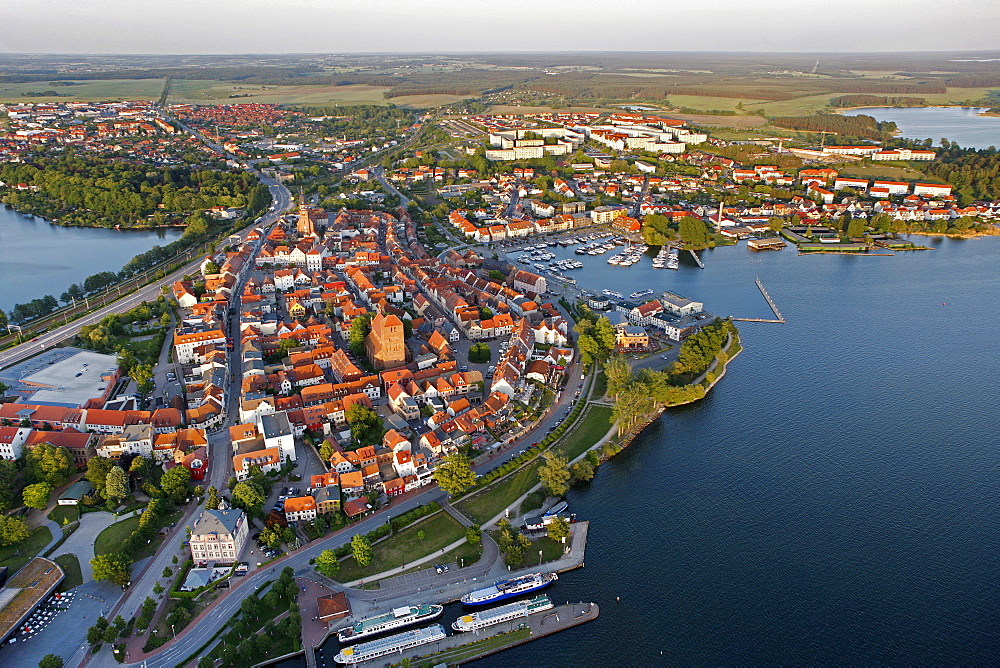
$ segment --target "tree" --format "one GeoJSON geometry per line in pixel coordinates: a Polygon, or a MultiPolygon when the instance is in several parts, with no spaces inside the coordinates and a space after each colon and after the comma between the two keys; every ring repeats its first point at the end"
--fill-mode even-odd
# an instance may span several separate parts
{"type": "Polygon", "coordinates": [[[220,504],[220,498],[217,490],[214,486],[210,486],[208,490],[208,497],[206,503],[206,509],[215,510],[219,508],[220,504]]]}
{"type": "Polygon", "coordinates": [[[359,403],[354,403],[345,410],[345,418],[351,429],[352,436],[359,445],[373,445],[380,441],[384,432],[381,417],[371,409],[359,403]]]}
{"type": "Polygon", "coordinates": [[[54,487],[58,487],[64,484],[75,469],[73,458],[68,449],[47,443],[41,443],[29,451],[26,458],[26,466],[28,478],[31,482],[48,482],[54,487]]]}
{"type": "Polygon", "coordinates": [[[161,477],[160,486],[164,494],[171,498],[176,502],[179,502],[187,496],[189,489],[189,483],[191,475],[189,470],[183,466],[176,466],[168,471],[161,477]]]}
{"type": "Polygon", "coordinates": [[[471,346],[468,354],[470,363],[486,363],[490,361],[491,357],[491,350],[488,344],[484,343],[476,343],[471,346]]]}
{"type": "Polygon", "coordinates": [[[153,388],[153,384],[154,372],[152,364],[137,364],[132,369],[129,375],[136,381],[138,392],[142,394],[148,394],[153,388]]]}
{"type": "Polygon", "coordinates": [[[847,236],[850,238],[856,238],[863,235],[867,228],[865,220],[858,218],[852,218],[848,224],[847,229],[847,236]]]}
{"type": "Polygon", "coordinates": [[[255,595],[251,595],[242,600],[240,610],[244,617],[245,618],[253,617],[255,620],[260,612],[261,603],[259,598],[255,595]]]}
{"type": "Polygon", "coordinates": [[[131,560],[127,555],[119,553],[108,554],[95,556],[90,562],[95,580],[108,580],[113,583],[124,587],[131,580],[131,560]]]}
{"type": "Polygon", "coordinates": [[[199,211],[192,214],[185,220],[186,228],[183,234],[184,238],[195,238],[203,236],[208,233],[208,224],[202,212],[199,211]]]}
{"type": "Polygon", "coordinates": [[[547,530],[547,535],[554,540],[559,541],[568,536],[570,532],[570,526],[568,521],[561,517],[557,517],[548,523],[547,530]]]}
{"type": "Polygon", "coordinates": [[[351,353],[356,357],[361,358],[365,357],[365,339],[370,331],[372,317],[371,313],[356,317],[352,322],[349,337],[349,348],[351,353]]]}
{"type": "Polygon", "coordinates": [[[149,474],[150,460],[140,455],[135,457],[134,457],[129,466],[129,473],[137,477],[142,478],[149,474]]]}
{"type": "Polygon", "coordinates": [[[0,512],[12,508],[15,502],[15,483],[18,472],[17,464],[13,460],[0,459],[0,512]]]}
{"type": "Polygon", "coordinates": [[[333,550],[327,549],[322,551],[316,560],[316,570],[321,574],[329,578],[334,578],[340,570],[340,563],[333,550]]]}
{"type": "Polygon", "coordinates": [[[539,467],[538,474],[543,487],[550,496],[563,496],[569,488],[570,475],[567,458],[559,453],[548,451],[543,456],[545,462],[539,467]]]}
{"type": "Polygon", "coordinates": [[[165,590],[164,586],[159,582],[157,582],[154,586],[153,590],[154,594],[158,596],[164,592],[165,590]]]}
{"type": "Polygon", "coordinates": [[[685,216],[680,219],[679,226],[679,232],[682,241],[692,248],[703,248],[707,245],[706,226],[702,220],[689,216],[685,216]]]}
{"type": "Polygon", "coordinates": [[[506,279],[506,275],[501,271],[493,269],[488,271],[488,276],[491,280],[499,283],[503,283],[506,279]]]}
{"type": "Polygon", "coordinates": [[[52,486],[45,482],[41,482],[26,486],[22,492],[23,501],[25,506],[41,510],[45,509],[52,491],[52,486]]]}
{"type": "Polygon", "coordinates": [[[257,485],[249,481],[241,481],[233,488],[232,492],[233,504],[247,512],[248,515],[257,515],[260,511],[266,499],[264,495],[257,485]]]}
{"type": "Polygon", "coordinates": [[[481,543],[482,537],[482,531],[480,525],[474,524],[467,528],[466,533],[466,539],[470,544],[477,545],[481,543]]]}
{"type": "Polygon", "coordinates": [[[114,464],[110,459],[99,456],[94,456],[88,462],[85,477],[94,487],[99,493],[103,494],[105,488],[107,476],[114,464]]]}
{"type": "Polygon", "coordinates": [[[52,654],[47,654],[39,661],[38,668],[63,668],[64,664],[62,657],[52,654]]]}
{"type": "Polygon", "coordinates": [[[608,360],[604,366],[604,371],[607,381],[607,393],[617,398],[620,392],[625,389],[632,377],[632,370],[627,360],[624,356],[618,355],[608,360]]]}
{"type": "Polygon", "coordinates": [[[574,483],[579,482],[586,482],[592,480],[595,474],[594,466],[586,459],[574,463],[570,468],[571,479],[574,483]]]}
{"type": "Polygon", "coordinates": [[[774,232],[779,233],[784,226],[785,222],[783,218],[777,217],[770,217],[768,221],[769,228],[774,232]]]}
{"type": "Polygon", "coordinates": [[[7,546],[17,544],[27,539],[32,534],[26,523],[22,518],[0,515],[0,546],[7,546]]]}
{"type": "Polygon", "coordinates": [[[351,544],[353,556],[358,564],[362,566],[366,566],[370,564],[374,556],[373,549],[369,540],[366,536],[358,534],[352,538],[351,544]]]}
{"type": "Polygon", "coordinates": [[[464,492],[473,486],[476,480],[476,475],[471,467],[471,463],[468,457],[461,453],[453,453],[445,458],[443,462],[437,466],[433,473],[433,477],[441,489],[452,496],[456,496],[464,492]]]}
{"type": "Polygon", "coordinates": [[[616,343],[616,338],[614,329],[609,320],[606,316],[603,316],[596,321],[594,328],[593,337],[601,349],[601,358],[604,359],[615,349],[616,343]]]}
{"type": "Polygon", "coordinates": [[[425,540],[426,536],[426,532],[422,529],[417,532],[417,539],[421,542],[425,540]]]}
{"type": "Polygon", "coordinates": [[[105,497],[119,501],[129,495],[128,477],[122,468],[118,466],[113,466],[107,475],[105,487],[105,497]]]}

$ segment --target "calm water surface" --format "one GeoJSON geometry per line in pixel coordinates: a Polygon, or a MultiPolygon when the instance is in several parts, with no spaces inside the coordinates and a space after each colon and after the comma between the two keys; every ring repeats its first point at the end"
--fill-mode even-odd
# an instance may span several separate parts
{"type": "Polygon", "coordinates": [[[0,204],[0,309],[9,310],[15,303],[23,303],[48,294],[58,297],[71,283],[81,283],[87,277],[101,271],[118,271],[137,254],[147,251],[156,245],[165,245],[179,238],[182,233],[181,229],[126,231],[97,228],[63,227],[51,224],[40,218],[30,218],[0,204]]]}
{"type": "Polygon", "coordinates": [[[983,149],[992,146],[1000,147],[1000,117],[977,115],[986,109],[953,107],[928,107],[924,108],[865,108],[846,111],[843,114],[852,116],[862,114],[870,116],[879,121],[892,121],[897,124],[902,137],[921,140],[931,138],[935,146],[944,138],[956,142],[962,147],[983,149]]]}
{"type": "MultiPolygon", "coordinates": [[[[1000,501],[1000,439],[996,435],[996,389],[1000,380],[995,324],[1000,321],[1000,239],[957,240],[918,238],[938,250],[897,254],[893,257],[797,256],[793,249],[755,254],[742,246],[705,252],[705,271],[684,263],[679,271],[653,270],[647,260],[629,269],[608,266],[605,258],[558,253],[582,259],[588,267],[571,273],[589,287],[629,292],[647,287],[670,289],[705,302],[708,309],[724,315],[770,317],[770,311],[752,280],[759,275],[789,323],[740,325],[746,349],[706,401],[667,413],[600,471],[590,486],[569,492],[571,510],[592,521],[585,568],[565,574],[548,592],[556,602],[594,600],[602,606],[599,620],[477,662],[477,666],[798,665],[995,665],[1000,654],[1000,501]]],[[[459,611],[452,605],[442,622],[449,625],[459,611]]],[[[327,666],[337,647],[329,642],[327,666]]]]}

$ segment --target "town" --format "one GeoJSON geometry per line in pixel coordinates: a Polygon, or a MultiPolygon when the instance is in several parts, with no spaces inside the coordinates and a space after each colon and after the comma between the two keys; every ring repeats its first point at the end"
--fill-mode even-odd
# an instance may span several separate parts
{"type": "MultiPolygon", "coordinates": [[[[0,160],[16,166],[64,149],[115,153],[114,159],[163,169],[196,157],[208,169],[269,178],[275,203],[266,211],[250,197],[203,203],[203,215],[228,229],[187,267],[156,279],[157,297],[79,329],[73,345],[44,348],[1,371],[0,457],[13,463],[0,474],[21,485],[25,517],[6,518],[7,546],[30,545],[39,556],[18,554],[0,617],[0,651],[35,657],[57,628],[66,633],[63,580],[95,586],[75,636],[74,659],[98,665],[114,659],[165,665],[238,665],[304,651],[308,662],[329,636],[362,638],[375,620],[413,605],[394,628],[435,618],[433,607],[479,594],[469,581],[498,580],[533,592],[583,564],[588,524],[560,501],[570,484],[586,480],[665,407],[698,400],[718,381],[741,344],[732,322],[706,311],[704,302],[652,287],[626,296],[573,277],[583,263],[550,252],[572,246],[581,257],[614,252],[607,264],[677,269],[681,250],[703,267],[698,251],[747,241],[748,249],[782,249],[790,241],[801,253],[915,249],[900,233],[987,234],[1000,214],[1000,201],[970,200],[946,182],[848,176],[861,164],[935,161],[933,150],[872,145],[804,147],[723,141],[687,121],[635,113],[417,114],[393,108],[372,114],[377,131],[366,134],[339,115],[309,113],[258,103],[212,106],[66,102],[7,105],[11,129],[0,141],[0,160]],[[37,571],[50,576],[41,590],[15,584],[37,571]],[[281,617],[276,624],[256,623],[261,607],[281,617]]],[[[468,643],[428,627],[341,650],[340,663],[361,663],[399,650],[448,658],[468,643]]],[[[12,206],[45,193],[40,179],[0,184],[12,206]]],[[[581,603],[561,626],[529,625],[534,638],[596,617],[597,604],[581,603]]],[[[527,615],[553,606],[544,598],[497,615],[527,615]]],[[[15,309],[19,342],[35,316],[15,309]]]]}

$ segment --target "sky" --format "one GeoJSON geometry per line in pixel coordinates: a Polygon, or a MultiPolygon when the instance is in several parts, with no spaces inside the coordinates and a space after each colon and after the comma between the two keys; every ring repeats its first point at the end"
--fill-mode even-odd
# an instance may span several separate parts
{"type": "Polygon", "coordinates": [[[521,51],[898,51],[991,50],[1000,48],[1000,3],[996,0],[843,0],[701,0],[697,2],[671,0],[268,0],[0,0],[0,53],[107,53],[184,54],[521,51]]]}

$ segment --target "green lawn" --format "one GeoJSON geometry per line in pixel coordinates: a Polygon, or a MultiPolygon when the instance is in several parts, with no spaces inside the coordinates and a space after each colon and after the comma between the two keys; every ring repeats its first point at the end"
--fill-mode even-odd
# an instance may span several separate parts
{"type": "Polygon", "coordinates": [[[368,577],[405,564],[434,553],[463,537],[466,529],[447,513],[441,511],[418,522],[374,545],[374,558],[368,566],[362,567],[351,556],[341,562],[341,567],[336,579],[341,582],[348,582],[368,577]],[[423,541],[417,537],[420,531],[424,532],[423,541]]]}
{"type": "Polygon", "coordinates": [[[49,513],[48,518],[61,526],[68,523],[76,522],[80,516],[79,507],[76,505],[58,505],[49,513]],[[69,520],[65,524],[64,520],[69,520]]]}
{"type": "Polygon", "coordinates": [[[519,508],[518,513],[523,515],[533,510],[540,509],[544,502],[546,495],[544,491],[540,489],[529,494],[524,500],[519,508]]]}
{"type": "Polygon", "coordinates": [[[461,510],[479,524],[484,524],[490,519],[499,514],[538,482],[537,470],[541,463],[541,458],[537,458],[534,462],[526,467],[494,484],[486,489],[463,501],[459,505],[461,510]]]}
{"type": "Polygon", "coordinates": [[[80,563],[77,557],[72,554],[64,554],[54,559],[54,560],[63,570],[65,574],[65,578],[60,587],[61,591],[69,590],[82,584],[82,573],[80,563]]]}
{"type": "Polygon", "coordinates": [[[104,529],[96,538],[94,546],[94,550],[95,556],[120,552],[123,541],[138,527],[139,517],[135,516],[113,524],[104,529]]]}
{"type": "MultiPolygon", "coordinates": [[[[483,653],[510,645],[529,637],[532,632],[528,629],[518,629],[512,632],[472,641],[464,645],[427,656],[413,662],[412,665],[423,668],[446,663],[450,665],[457,665],[483,653]]],[[[469,637],[474,638],[474,634],[469,637]]]]}
{"type": "Polygon", "coordinates": [[[602,399],[607,392],[607,380],[605,372],[603,370],[599,372],[594,384],[591,394],[593,399],[602,399]]]}
{"type": "MultiPolygon", "coordinates": [[[[109,554],[120,551],[122,542],[138,527],[140,516],[133,516],[109,526],[100,533],[95,541],[95,555],[109,554]]],[[[139,549],[132,555],[133,561],[137,561],[153,554],[163,540],[162,536],[157,535],[146,545],[139,549]]],[[[182,510],[176,510],[161,517],[155,525],[157,530],[178,521],[183,514],[182,510]]]]}
{"type": "Polygon", "coordinates": [[[519,565],[512,567],[512,570],[524,569],[534,567],[539,565],[539,550],[542,551],[541,563],[552,561],[561,557],[563,553],[563,545],[559,542],[547,537],[543,537],[532,541],[532,546],[526,549],[523,557],[519,565]]]}
{"type": "Polygon", "coordinates": [[[34,529],[29,537],[23,542],[6,547],[0,548],[0,566],[8,567],[8,574],[12,575],[17,571],[31,558],[39,554],[46,545],[53,539],[53,535],[47,526],[42,526],[34,529]]]}
{"type": "Polygon", "coordinates": [[[610,430],[613,409],[609,406],[601,405],[591,405],[588,413],[569,435],[563,438],[558,447],[570,460],[578,456],[594,445],[610,430]]]}

